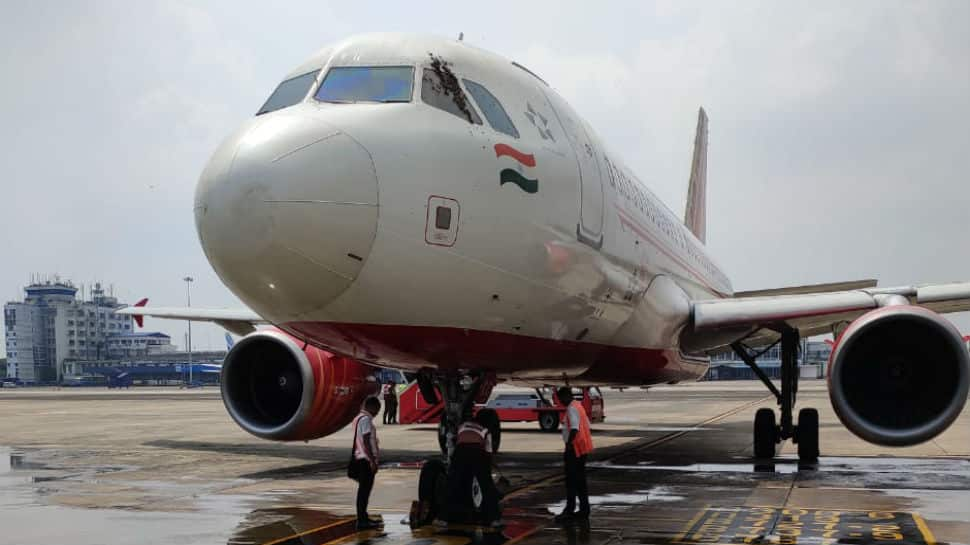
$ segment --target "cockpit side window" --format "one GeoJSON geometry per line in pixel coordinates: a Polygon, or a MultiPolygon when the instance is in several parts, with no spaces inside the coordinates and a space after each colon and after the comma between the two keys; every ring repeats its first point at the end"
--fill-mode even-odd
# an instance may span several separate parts
{"type": "Polygon", "coordinates": [[[349,66],[347,67],[334,67],[329,70],[315,96],[318,101],[339,103],[372,102],[388,103],[393,102],[410,102],[413,84],[413,66],[381,66],[375,67],[349,66]]]}
{"type": "Polygon", "coordinates": [[[312,84],[321,70],[315,70],[284,81],[275,90],[255,115],[259,115],[291,106],[300,102],[305,98],[312,84]]]}
{"type": "Polygon", "coordinates": [[[425,68],[423,73],[421,97],[424,102],[431,106],[452,114],[474,124],[482,124],[481,118],[471,107],[464,93],[458,84],[458,79],[449,71],[441,70],[442,74],[433,69],[425,68]]]}
{"type": "Polygon", "coordinates": [[[479,109],[492,127],[497,131],[506,134],[515,138],[519,138],[519,133],[503,107],[497,98],[482,85],[466,79],[462,79],[465,87],[478,105],[479,109]]]}

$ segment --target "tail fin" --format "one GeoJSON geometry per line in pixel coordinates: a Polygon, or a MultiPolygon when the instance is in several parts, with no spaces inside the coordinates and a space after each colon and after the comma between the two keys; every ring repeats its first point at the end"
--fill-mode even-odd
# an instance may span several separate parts
{"type": "MultiPolygon", "coordinates": [[[[131,315],[139,328],[143,328],[143,315],[134,314],[136,315],[131,315]]],[[[148,298],[143,298],[132,306],[139,307],[145,307],[148,301],[148,298]]]]}
{"type": "Polygon", "coordinates": [[[706,236],[706,197],[707,173],[708,123],[708,118],[704,108],[699,108],[693,155],[684,222],[687,227],[701,242],[705,242],[706,236]]]}

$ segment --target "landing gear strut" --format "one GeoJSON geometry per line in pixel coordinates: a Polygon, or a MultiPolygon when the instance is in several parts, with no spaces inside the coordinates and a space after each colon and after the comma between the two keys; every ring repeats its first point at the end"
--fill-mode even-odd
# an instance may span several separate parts
{"type": "MultiPolygon", "coordinates": [[[[419,501],[411,517],[412,525],[420,525],[428,523],[441,513],[447,498],[449,471],[457,439],[457,430],[460,424],[472,416],[475,402],[486,400],[495,384],[494,376],[484,374],[475,376],[456,374],[429,373],[419,373],[418,380],[422,395],[428,403],[437,403],[439,391],[443,400],[443,409],[438,428],[438,442],[443,458],[427,460],[422,468],[419,479],[419,501]]],[[[493,453],[498,452],[501,434],[499,418],[493,409],[482,409],[478,411],[479,418],[490,433],[493,453]]]]}
{"type": "Polygon", "coordinates": [[[754,427],[754,449],[756,458],[765,459],[774,458],[778,443],[791,438],[797,445],[800,462],[815,462],[819,456],[818,427],[818,411],[813,408],[803,408],[798,413],[798,425],[794,424],[793,413],[798,388],[799,370],[797,364],[799,337],[799,331],[787,325],[781,325],[776,329],[782,337],[776,344],[781,343],[781,386],[780,390],[757,364],[757,359],[775,345],[772,345],[758,353],[752,354],[749,348],[739,341],[732,344],[732,349],[753,371],[757,376],[775,396],[780,408],[780,424],[776,423],[775,411],[768,408],[761,408],[756,412],[754,427]]]}

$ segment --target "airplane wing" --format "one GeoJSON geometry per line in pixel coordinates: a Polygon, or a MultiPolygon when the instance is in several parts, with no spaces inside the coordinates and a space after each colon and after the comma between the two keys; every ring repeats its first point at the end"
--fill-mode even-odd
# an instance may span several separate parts
{"type": "Polygon", "coordinates": [[[725,339],[745,336],[744,343],[753,346],[766,344],[778,339],[778,334],[770,328],[783,323],[799,330],[802,337],[839,332],[842,327],[868,311],[878,307],[901,302],[922,306],[940,313],[958,312],[970,310],[970,282],[895,287],[889,288],[861,287],[873,281],[819,285],[814,291],[808,286],[739,293],[737,298],[696,301],[692,303],[692,328],[684,334],[684,349],[693,351],[713,349],[726,344],[725,339]],[[859,285],[853,289],[840,289],[842,285],[859,285]]]}
{"type": "Polygon", "coordinates": [[[249,309],[208,309],[192,307],[146,307],[147,298],[132,306],[127,307],[114,311],[118,314],[132,315],[138,325],[142,327],[142,317],[147,316],[160,318],[212,322],[216,323],[235,334],[243,336],[256,330],[255,325],[268,323],[268,321],[249,309]]]}

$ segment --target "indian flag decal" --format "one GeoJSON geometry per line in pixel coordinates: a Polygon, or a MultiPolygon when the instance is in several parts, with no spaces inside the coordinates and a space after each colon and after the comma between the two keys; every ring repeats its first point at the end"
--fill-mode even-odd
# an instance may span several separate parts
{"type": "Polygon", "coordinates": [[[538,189],[538,180],[528,178],[522,173],[523,167],[533,168],[537,165],[533,154],[527,154],[515,149],[508,145],[499,143],[494,146],[497,159],[504,156],[512,158],[519,164],[514,168],[506,168],[501,170],[500,175],[500,186],[509,183],[515,184],[524,191],[531,194],[537,193],[538,189]]]}

